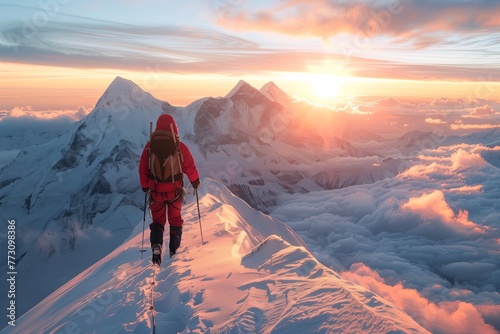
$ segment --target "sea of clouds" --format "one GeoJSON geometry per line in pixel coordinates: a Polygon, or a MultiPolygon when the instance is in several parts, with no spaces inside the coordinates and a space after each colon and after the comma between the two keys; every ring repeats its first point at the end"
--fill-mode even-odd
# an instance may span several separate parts
{"type": "Polygon", "coordinates": [[[30,106],[24,106],[15,108],[8,110],[0,110],[0,168],[10,163],[23,148],[33,145],[43,144],[64,133],[76,122],[89,113],[92,109],[81,106],[75,109],[53,110],[38,110],[30,106]]]}
{"type": "Polygon", "coordinates": [[[302,236],[318,259],[340,272],[342,277],[369,288],[400,307],[426,328],[436,333],[494,332],[491,325],[500,331],[500,205],[499,168],[482,157],[500,156],[500,146],[488,147],[478,144],[457,144],[431,149],[424,149],[414,165],[399,175],[370,184],[306,194],[285,194],[280,197],[280,202],[271,215],[287,223],[302,236]]]}

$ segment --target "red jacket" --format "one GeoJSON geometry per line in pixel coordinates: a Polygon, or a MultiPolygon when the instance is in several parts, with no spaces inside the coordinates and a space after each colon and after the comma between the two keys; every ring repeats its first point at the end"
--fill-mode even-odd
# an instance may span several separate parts
{"type": "MultiPolygon", "coordinates": [[[[159,192],[169,192],[174,191],[180,187],[183,181],[175,181],[175,183],[158,183],[150,178],[149,157],[149,153],[150,141],[145,146],[140,159],[139,168],[140,183],[142,188],[149,188],[154,191],[159,192]]],[[[199,174],[193,157],[188,147],[182,142],[180,142],[179,150],[180,150],[182,157],[182,171],[188,178],[191,183],[199,178],[199,174]]],[[[156,130],[165,130],[170,131],[172,127],[177,135],[178,133],[177,125],[171,115],[163,114],[158,119],[156,126],[156,130]]]]}

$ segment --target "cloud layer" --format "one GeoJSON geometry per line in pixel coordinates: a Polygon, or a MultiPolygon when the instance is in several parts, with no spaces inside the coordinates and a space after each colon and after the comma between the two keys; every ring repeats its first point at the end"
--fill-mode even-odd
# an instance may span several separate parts
{"type": "MultiPolygon", "coordinates": [[[[480,50],[488,50],[500,40],[498,13],[500,9],[500,3],[493,1],[445,1],[439,2],[427,0],[375,1],[360,1],[290,0],[278,2],[269,2],[262,7],[241,3],[232,7],[219,18],[219,23],[227,29],[241,31],[270,31],[293,36],[314,37],[327,41],[333,39],[331,48],[348,58],[356,58],[349,64],[354,67],[365,61],[370,62],[375,72],[395,75],[397,69],[402,70],[408,77],[433,78],[445,77],[466,78],[478,80],[479,76],[484,78],[498,71],[498,66],[487,60],[493,53],[485,51],[485,57],[480,56],[480,50]],[[376,56],[378,49],[405,57],[405,61],[397,61],[394,57],[389,61],[377,61],[376,59],[386,59],[376,56]],[[456,59],[445,51],[453,51],[467,55],[467,61],[456,59]],[[480,66],[489,63],[490,74],[481,71],[480,66]],[[424,49],[433,50],[429,54],[424,49]]],[[[364,75],[369,76],[368,71],[358,68],[364,75]]]]}
{"type": "Polygon", "coordinates": [[[23,106],[21,107],[16,107],[10,110],[0,110],[0,122],[6,122],[12,120],[20,119],[25,120],[29,119],[30,120],[62,120],[75,121],[79,120],[88,114],[92,109],[87,108],[83,106],[78,107],[76,110],[34,110],[34,108],[30,106],[23,106]]]}
{"type": "Polygon", "coordinates": [[[361,34],[367,37],[374,37],[382,34],[394,37],[403,43],[408,42],[416,48],[428,47],[437,44],[446,44],[450,41],[441,33],[457,33],[468,34],[469,41],[479,35],[479,30],[497,37],[500,23],[496,14],[500,9],[500,4],[495,1],[458,1],[454,0],[438,2],[429,0],[373,1],[361,1],[289,0],[278,3],[268,2],[266,7],[256,7],[240,3],[240,6],[234,6],[220,17],[219,22],[232,28],[271,31],[277,31],[287,34],[312,36],[327,38],[344,33],[355,34],[361,34]]]}
{"type": "Polygon", "coordinates": [[[76,122],[88,114],[91,110],[82,106],[74,110],[36,110],[30,106],[25,106],[21,107],[16,107],[10,110],[0,110],[0,134],[1,132],[0,151],[2,153],[1,162],[2,165],[9,163],[14,158],[17,151],[31,145],[44,143],[62,134],[66,131],[76,122]]]}
{"type": "Polygon", "coordinates": [[[140,9],[156,17],[157,12],[165,11],[165,18],[146,24],[136,16],[133,4],[120,5],[120,9],[113,13],[113,19],[104,19],[98,10],[74,7],[71,13],[67,5],[56,12],[40,9],[31,14],[39,4],[31,6],[12,5],[6,6],[7,15],[0,36],[0,61],[91,69],[121,69],[145,72],[149,69],[178,73],[218,73],[235,75],[260,72],[302,72],[329,62],[342,65],[351,75],[376,78],[468,80],[478,82],[499,82],[500,72],[497,56],[500,39],[498,15],[500,5],[494,1],[451,1],[437,2],[428,0],[374,1],[352,1],[300,0],[296,1],[271,1],[264,4],[239,1],[214,1],[211,7],[194,2],[166,6],[158,2],[140,9]],[[185,11],[186,6],[191,7],[186,20],[180,20],[181,15],[174,15],[175,11],[185,11]],[[192,10],[200,10],[197,16],[192,10]]]}
{"type": "Polygon", "coordinates": [[[400,307],[433,333],[466,333],[475,332],[494,333],[500,329],[497,319],[500,315],[500,266],[498,262],[500,239],[499,203],[500,189],[497,181],[500,176],[500,169],[487,161],[497,161],[500,157],[500,146],[488,147],[478,144],[465,144],[462,139],[461,144],[440,147],[436,149],[423,149],[414,165],[394,178],[388,178],[370,185],[355,186],[333,191],[325,191],[298,196],[283,194],[279,206],[271,214],[285,221],[303,237],[320,260],[340,272],[343,278],[352,280],[371,289],[400,307]]]}

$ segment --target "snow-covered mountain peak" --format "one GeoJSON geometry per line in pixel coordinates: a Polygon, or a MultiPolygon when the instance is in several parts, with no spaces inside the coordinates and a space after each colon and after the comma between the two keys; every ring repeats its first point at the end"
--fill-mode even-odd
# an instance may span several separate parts
{"type": "Polygon", "coordinates": [[[132,89],[142,90],[139,86],[132,81],[118,76],[110,83],[106,91],[108,93],[117,93],[126,92],[132,89]]]}
{"type": "Polygon", "coordinates": [[[262,86],[260,90],[263,91],[265,91],[277,89],[282,90],[273,82],[275,81],[270,81],[266,83],[266,84],[262,86]]]}
{"type": "Polygon", "coordinates": [[[241,79],[240,79],[234,88],[224,97],[229,98],[230,98],[242,88],[242,87],[247,86],[253,88],[252,86],[245,81],[241,79]]]}
{"type": "Polygon", "coordinates": [[[143,101],[147,99],[153,99],[159,101],[149,93],[142,89],[141,87],[131,80],[126,79],[119,76],[117,76],[110,84],[103,94],[103,97],[113,97],[111,96],[117,97],[126,95],[127,97],[129,94],[132,99],[139,101],[143,101]]]}
{"type": "Polygon", "coordinates": [[[259,91],[271,100],[279,103],[285,106],[286,106],[294,100],[278,86],[272,81],[271,81],[267,83],[259,90],[259,91]]]}
{"type": "Polygon", "coordinates": [[[96,104],[95,110],[106,109],[115,113],[126,113],[132,109],[140,109],[144,106],[160,106],[164,110],[172,106],[167,102],[161,101],[152,96],[151,94],[145,91],[132,81],[123,78],[118,75],[111,83],[96,104]]]}
{"type": "Polygon", "coordinates": [[[104,104],[109,103],[125,96],[130,96],[130,98],[134,97],[134,99],[139,96],[148,94],[137,85],[133,81],[125,79],[119,76],[117,76],[110,84],[103,94],[97,105],[99,105],[99,102],[103,102],[104,104]]]}
{"type": "Polygon", "coordinates": [[[226,98],[237,104],[240,103],[246,104],[252,107],[258,105],[273,103],[276,101],[273,98],[263,93],[245,81],[241,79],[236,86],[226,96],[226,98]]]}
{"type": "Polygon", "coordinates": [[[79,122],[78,131],[90,136],[102,144],[101,139],[105,138],[109,145],[113,146],[121,139],[125,139],[131,142],[143,142],[142,137],[146,137],[149,130],[149,122],[155,122],[158,116],[163,112],[171,112],[176,109],[167,102],[159,100],[149,93],[145,91],[132,81],[117,76],[111,83],[96,104],[95,109],[79,122]]]}

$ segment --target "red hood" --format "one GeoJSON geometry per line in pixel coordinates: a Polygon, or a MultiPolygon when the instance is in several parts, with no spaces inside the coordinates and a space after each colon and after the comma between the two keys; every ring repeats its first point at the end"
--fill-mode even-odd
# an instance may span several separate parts
{"type": "Polygon", "coordinates": [[[156,130],[172,131],[171,130],[171,124],[172,124],[174,132],[178,135],[178,130],[177,125],[175,121],[171,115],[167,114],[163,114],[159,116],[159,117],[156,124],[156,130]]]}

